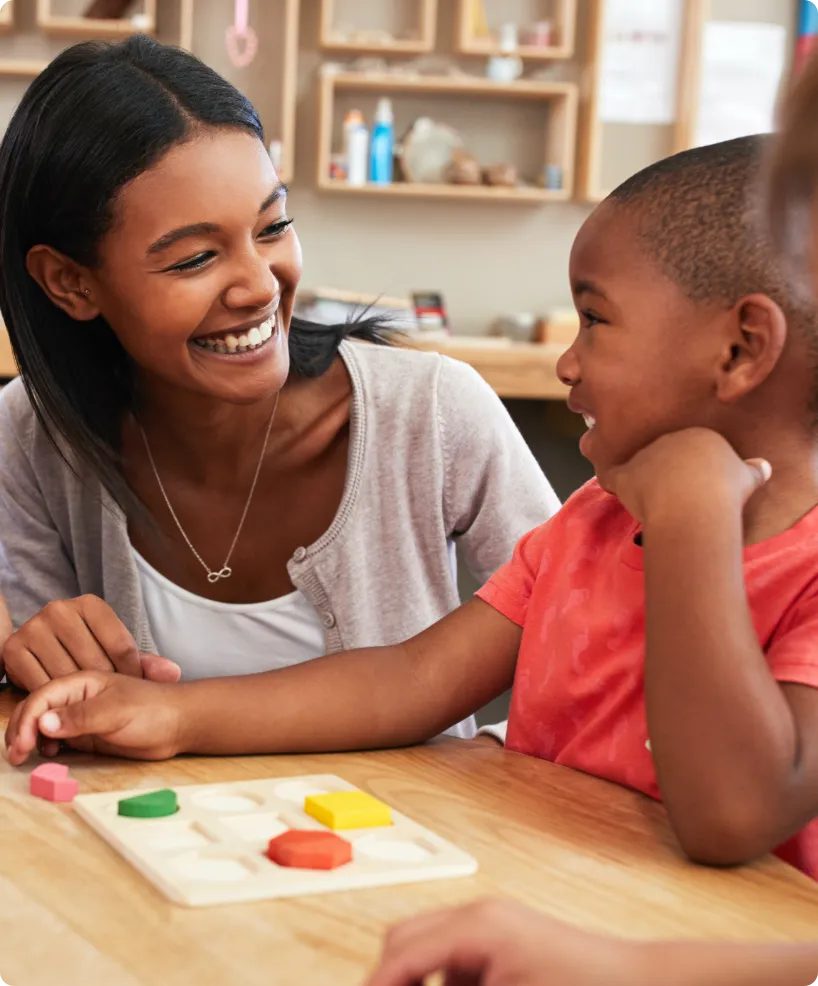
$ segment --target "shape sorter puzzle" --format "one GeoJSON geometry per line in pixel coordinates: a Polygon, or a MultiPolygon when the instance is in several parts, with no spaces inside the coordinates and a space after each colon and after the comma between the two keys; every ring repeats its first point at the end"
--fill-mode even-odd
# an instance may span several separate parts
{"type": "Polygon", "coordinates": [[[332,774],[177,787],[178,812],[161,818],[129,817],[118,814],[119,801],[146,795],[145,789],[76,796],[74,809],[93,829],[173,902],[194,907],[298,896],[469,876],[477,872],[477,861],[469,855],[397,811],[391,811],[391,824],[333,832],[352,845],[352,861],[332,870],[302,869],[277,865],[266,856],[269,843],[289,830],[331,832],[305,810],[305,800],[329,794],[358,791],[353,785],[332,774]]]}

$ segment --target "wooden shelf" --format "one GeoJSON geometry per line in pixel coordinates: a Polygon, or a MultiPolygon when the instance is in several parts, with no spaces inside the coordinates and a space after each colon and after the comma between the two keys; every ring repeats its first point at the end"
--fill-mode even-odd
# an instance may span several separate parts
{"type": "Polygon", "coordinates": [[[396,38],[387,43],[379,43],[375,41],[364,41],[358,42],[338,38],[335,34],[333,26],[336,0],[321,0],[320,38],[319,43],[321,48],[327,51],[339,52],[403,56],[415,54],[427,54],[435,49],[438,6],[438,0],[413,0],[418,6],[418,39],[404,39],[396,38]]]}
{"type": "MultiPolygon", "coordinates": [[[[555,28],[559,38],[558,44],[545,47],[520,45],[515,52],[522,60],[539,61],[568,60],[574,56],[576,41],[577,0],[556,0],[557,12],[555,28]]],[[[489,37],[481,37],[474,34],[477,6],[484,0],[460,0],[459,6],[457,40],[457,52],[462,55],[488,57],[503,55],[497,38],[489,37]]]]}
{"type": "Polygon", "coordinates": [[[138,14],[131,18],[109,19],[85,18],[81,16],[70,16],[55,14],[52,8],[52,0],[37,0],[37,25],[44,33],[61,37],[87,39],[91,38],[108,39],[120,39],[136,34],[154,34],[156,29],[156,0],[145,0],[144,23],[140,22],[138,14]]]}
{"type": "Polygon", "coordinates": [[[563,190],[549,190],[535,187],[503,188],[484,185],[461,185],[394,182],[388,185],[370,184],[359,186],[350,185],[345,181],[327,179],[319,181],[319,189],[323,192],[364,195],[424,198],[527,204],[536,203],[563,202],[570,199],[570,192],[563,190]]]}
{"type": "Polygon", "coordinates": [[[0,76],[5,77],[35,77],[47,67],[48,61],[34,59],[0,58],[0,76]]]}
{"type": "Polygon", "coordinates": [[[543,100],[552,98],[577,96],[577,85],[567,82],[549,82],[529,80],[519,80],[513,83],[500,83],[481,76],[431,76],[388,74],[375,74],[351,72],[329,72],[323,78],[325,83],[329,82],[336,88],[422,93],[448,93],[499,97],[526,98],[543,100]]]}
{"type": "Polygon", "coordinates": [[[431,76],[342,72],[325,72],[321,81],[317,183],[320,191],[361,195],[444,199],[490,202],[540,204],[569,201],[573,193],[574,161],[579,93],[574,83],[521,80],[514,83],[501,83],[479,76],[431,76]],[[551,104],[545,139],[545,152],[543,163],[556,165],[562,168],[563,187],[559,189],[533,187],[505,188],[440,184],[413,184],[398,182],[388,185],[349,186],[346,182],[332,180],[329,176],[332,151],[336,96],[341,91],[387,94],[467,96],[481,98],[537,101],[551,104]]]}
{"type": "Polygon", "coordinates": [[[437,352],[471,365],[489,384],[502,399],[566,400],[569,390],[557,377],[557,362],[569,346],[558,344],[511,343],[505,340],[472,339],[456,336],[446,341],[413,339],[408,343],[409,347],[437,352]]]}

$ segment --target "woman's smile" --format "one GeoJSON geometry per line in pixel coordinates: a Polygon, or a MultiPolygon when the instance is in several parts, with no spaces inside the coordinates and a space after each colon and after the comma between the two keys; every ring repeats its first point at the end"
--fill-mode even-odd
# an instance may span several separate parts
{"type": "Polygon", "coordinates": [[[243,330],[229,330],[192,339],[190,344],[194,349],[209,355],[223,356],[231,358],[243,358],[256,355],[267,349],[267,345],[274,336],[278,335],[280,328],[280,321],[277,310],[259,324],[243,330]]]}

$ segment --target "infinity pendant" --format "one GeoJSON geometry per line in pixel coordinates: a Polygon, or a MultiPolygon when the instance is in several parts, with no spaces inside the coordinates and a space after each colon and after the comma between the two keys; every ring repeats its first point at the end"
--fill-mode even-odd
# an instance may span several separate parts
{"type": "Polygon", "coordinates": [[[209,583],[213,584],[223,579],[226,579],[232,576],[233,572],[229,566],[225,566],[219,572],[208,572],[207,578],[209,583]]]}

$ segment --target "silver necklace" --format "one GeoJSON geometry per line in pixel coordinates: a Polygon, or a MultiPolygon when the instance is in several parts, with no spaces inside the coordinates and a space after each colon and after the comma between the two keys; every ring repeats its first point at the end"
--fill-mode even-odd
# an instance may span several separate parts
{"type": "Polygon", "coordinates": [[[243,528],[255,491],[266,452],[273,423],[277,411],[280,395],[280,391],[276,396],[275,402],[268,426],[260,458],[254,476],[246,503],[235,535],[221,569],[212,571],[192,543],[184,529],[169,499],[156,466],[146,433],[141,422],[137,422],[141,431],[147,454],[155,477],[171,516],[188,547],[206,572],[208,581],[212,584],[231,577],[234,572],[229,564],[243,528]]]}

